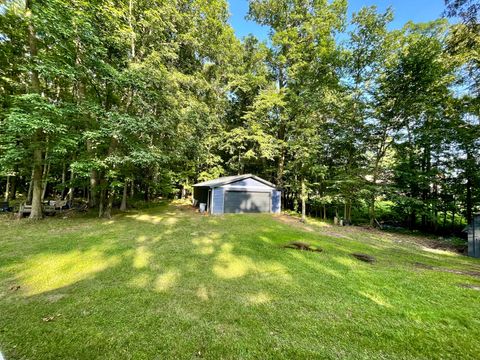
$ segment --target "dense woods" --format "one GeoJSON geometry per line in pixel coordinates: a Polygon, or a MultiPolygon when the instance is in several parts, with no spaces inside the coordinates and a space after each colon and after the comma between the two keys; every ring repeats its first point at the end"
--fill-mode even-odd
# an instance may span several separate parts
{"type": "Polygon", "coordinates": [[[324,218],[343,217],[346,223],[387,221],[393,224],[437,233],[458,231],[480,208],[480,45],[479,4],[475,1],[446,1],[445,18],[422,24],[407,23],[402,29],[391,30],[392,11],[381,12],[369,6],[348,18],[346,0],[250,0],[249,18],[270,28],[270,40],[263,42],[251,36],[239,40],[228,23],[229,13],[227,0],[39,0],[7,1],[0,7],[0,189],[6,199],[32,203],[31,218],[42,218],[42,201],[49,199],[83,201],[107,218],[115,206],[124,211],[134,201],[188,196],[194,183],[224,175],[253,173],[275,183],[282,191],[284,208],[324,218]]]}

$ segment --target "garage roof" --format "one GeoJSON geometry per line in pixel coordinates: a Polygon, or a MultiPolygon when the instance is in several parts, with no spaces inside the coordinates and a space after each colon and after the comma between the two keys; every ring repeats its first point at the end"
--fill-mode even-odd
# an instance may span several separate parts
{"type": "Polygon", "coordinates": [[[241,175],[222,177],[215,179],[195,184],[194,187],[205,187],[214,188],[225,185],[237,182],[245,179],[252,178],[270,187],[275,188],[275,185],[261,178],[251,174],[244,174],[246,175],[241,175]]]}

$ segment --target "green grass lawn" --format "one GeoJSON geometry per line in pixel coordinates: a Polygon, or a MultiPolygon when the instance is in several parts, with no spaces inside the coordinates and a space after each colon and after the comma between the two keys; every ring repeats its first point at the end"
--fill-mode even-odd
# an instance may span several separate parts
{"type": "Polygon", "coordinates": [[[441,271],[437,268],[480,271],[480,262],[452,253],[424,248],[413,244],[404,236],[350,228],[335,228],[319,223],[311,223],[307,227],[269,215],[228,215],[220,217],[201,216],[187,208],[164,205],[157,208],[115,216],[111,221],[89,217],[65,219],[57,217],[38,222],[0,220],[0,349],[8,359],[188,359],[197,358],[220,359],[478,359],[480,352],[480,291],[458,285],[480,286],[480,277],[441,271]],[[305,241],[324,249],[323,253],[302,252],[280,247],[292,240],[305,241]],[[378,258],[375,264],[362,263],[351,256],[352,251],[366,253],[378,258]],[[434,266],[436,270],[420,268],[415,263],[434,266]]]}

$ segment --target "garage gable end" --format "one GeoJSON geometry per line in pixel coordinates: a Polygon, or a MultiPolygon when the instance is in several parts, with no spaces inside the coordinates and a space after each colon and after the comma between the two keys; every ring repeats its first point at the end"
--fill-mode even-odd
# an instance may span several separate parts
{"type": "Polygon", "coordinates": [[[247,178],[222,186],[222,187],[226,189],[233,188],[237,188],[237,189],[241,188],[250,189],[264,189],[268,191],[270,191],[273,187],[268,185],[253,178],[247,178]]]}

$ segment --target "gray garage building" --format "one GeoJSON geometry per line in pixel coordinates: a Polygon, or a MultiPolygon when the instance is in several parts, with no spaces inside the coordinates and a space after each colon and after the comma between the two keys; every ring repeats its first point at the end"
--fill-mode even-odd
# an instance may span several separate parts
{"type": "Polygon", "coordinates": [[[203,203],[207,210],[210,214],[239,213],[252,213],[256,212],[275,213],[279,213],[281,208],[281,192],[277,190],[273,184],[252,174],[223,177],[216,179],[195,184],[193,194],[194,204],[198,206],[203,203]]]}

